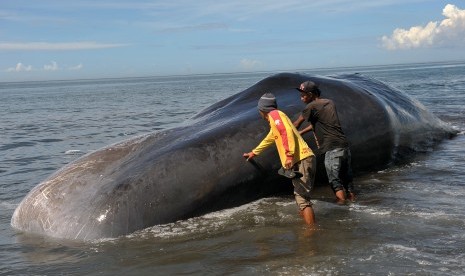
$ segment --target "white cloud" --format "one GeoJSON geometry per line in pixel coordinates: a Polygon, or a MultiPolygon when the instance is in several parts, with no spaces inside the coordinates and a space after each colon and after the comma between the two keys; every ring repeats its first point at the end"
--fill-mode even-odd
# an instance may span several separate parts
{"type": "Polygon", "coordinates": [[[79,64],[78,65],[69,67],[68,70],[81,70],[83,68],[83,64],[81,63],[79,64]]]}
{"type": "Polygon", "coordinates": [[[244,58],[240,61],[240,65],[242,69],[249,70],[256,69],[256,68],[261,66],[262,64],[261,62],[257,60],[253,60],[244,58]]]}
{"type": "Polygon", "coordinates": [[[228,1],[206,0],[190,1],[192,0],[180,0],[178,1],[166,1],[162,4],[152,4],[131,2],[131,9],[139,9],[150,12],[155,16],[159,16],[164,13],[168,13],[171,11],[175,11],[174,17],[182,13],[183,18],[190,18],[195,17],[200,18],[215,15],[220,15],[223,17],[229,17],[237,19],[248,18],[263,14],[271,14],[296,13],[308,15],[308,12],[313,12],[317,11],[322,12],[341,13],[345,13],[353,11],[362,11],[396,5],[404,5],[407,3],[421,3],[425,0],[380,0],[376,1],[370,0],[314,0],[310,1],[302,0],[289,0],[285,1],[279,0],[257,0],[253,1],[247,0],[228,1]]]}
{"type": "Polygon", "coordinates": [[[14,67],[9,68],[5,71],[10,72],[17,72],[28,71],[32,71],[32,66],[30,65],[25,65],[20,62],[14,67]]]}
{"type": "Polygon", "coordinates": [[[51,43],[43,42],[34,42],[18,43],[0,42],[0,51],[3,50],[83,50],[100,49],[121,47],[128,46],[128,44],[112,44],[108,43],[88,42],[51,43]]]}
{"type": "Polygon", "coordinates": [[[160,31],[165,32],[173,33],[174,32],[184,32],[201,31],[205,31],[221,29],[228,29],[228,25],[221,23],[205,23],[207,24],[202,24],[186,26],[168,27],[160,29],[160,31]]]}
{"type": "MultiPolygon", "coordinates": [[[[51,60],[50,64],[46,64],[40,69],[33,69],[32,65],[24,65],[24,64],[20,62],[14,67],[7,68],[5,71],[8,72],[16,72],[43,71],[55,71],[62,70],[64,69],[60,67],[57,62],[51,60]]],[[[73,66],[67,67],[66,70],[73,71],[77,70],[81,70],[83,68],[83,64],[81,63],[75,66],[73,66]]]]}
{"type": "Polygon", "coordinates": [[[46,71],[55,71],[59,70],[59,68],[57,62],[53,61],[51,61],[51,64],[47,64],[43,66],[43,69],[46,71]]]}
{"type": "Polygon", "coordinates": [[[399,28],[395,29],[390,37],[386,36],[381,37],[384,48],[391,50],[402,49],[407,49],[440,45],[448,45],[456,43],[461,43],[465,42],[465,11],[458,8],[454,5],[448,3],[443,10],[443,14],[446,18],[441,23],[435,22],[430,22],[425,26],[418,26],[412,27],[408,30],[399,28]]]}

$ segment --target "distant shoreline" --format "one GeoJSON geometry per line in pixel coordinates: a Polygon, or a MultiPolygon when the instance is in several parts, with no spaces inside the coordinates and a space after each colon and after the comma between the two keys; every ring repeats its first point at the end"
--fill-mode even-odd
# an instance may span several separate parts
{"type": "MultiPolygon", "coordinates": [[[[39,83],[47,82],[54,83],[85,82],[93,82],[100,81],[104,82],[108,81],[125,79],[128,80],[139,80],[159,78],[162,79],[164,78],[169,79],[180,77],[226,76],[235,75],[266,74],[274,74],[284,72],[308,72],[331,71],[336,71],[347,70],[359,72],[360,71],[372,71],[377,68],[376,72],[384,69],[382,68],[397,67],[406,67],[417,66],[434,68],[446,66],[450,67],[465,66],[465,60],[450,60],[448,61],[437,61],[425,62],[403,63],[387,64],[373,65],[344,66],[330,67],[322,67],[302,69],[284,70],[257,71],[241,72],[215,73],[189,74],[160,75],[140,76],[116,77],[92,78],[64,79],[39,80],[17,81],[0,81],[0,85],[16,84],[39,83]]],[[[402,70],[402,68],[396,68],[396,70],[402,70]]],[[[405,70],[411,69],[413,68],[405,68],[405,70]]]]}

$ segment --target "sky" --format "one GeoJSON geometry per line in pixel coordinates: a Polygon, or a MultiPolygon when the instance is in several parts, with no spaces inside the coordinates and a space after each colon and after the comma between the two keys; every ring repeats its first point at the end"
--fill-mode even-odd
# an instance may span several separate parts
{"type": "Polygon", "coordinates": [[[0,82],[19,81],[109,78],[264,71],[293,72],[306,69],[380,65],[407,63],[465,60],[465,0],[444,1],[438,0],[244,0],[229,1],[213,0],[130,1],[86,0],[0,0],[0,82]]]}

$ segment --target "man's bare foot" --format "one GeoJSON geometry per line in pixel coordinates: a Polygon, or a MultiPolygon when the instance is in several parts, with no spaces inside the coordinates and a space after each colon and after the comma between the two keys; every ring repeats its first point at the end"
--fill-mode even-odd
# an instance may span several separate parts
{"type": "Polygon", "coordinates": [[[349,192],[347,198],[350,202],[355,202],[356,200],[355,194],[353,192],[349,192]]]}

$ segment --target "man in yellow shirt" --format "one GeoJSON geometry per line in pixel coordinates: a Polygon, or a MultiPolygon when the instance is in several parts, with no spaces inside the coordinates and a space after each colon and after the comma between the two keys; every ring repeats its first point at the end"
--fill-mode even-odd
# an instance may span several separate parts
{"type": "Polygon", "coordinates": [[[292,123],[286,114],[277,109],[277,104],[275,96],[271,93],[265,93],[260,99],[258,103],[258,107],[261,117],[269,122],[270,126],[270,130],[268,134],[255,149],[248,153],[242,154],[248,160],[253,158],[270,146],[275,143],[279,154],[281,163],[284,169],[288,169],[298,170],[302,176],[298,175],[291,180],[294,186],[294,195],[301,214],[307,224],[315,224],[315,218],[314,213],[310,199],[310,192],[315,178],[316,160],[314,154],[292,123]],[[304,189],[300,189],[303,185],[304,189]]]}

